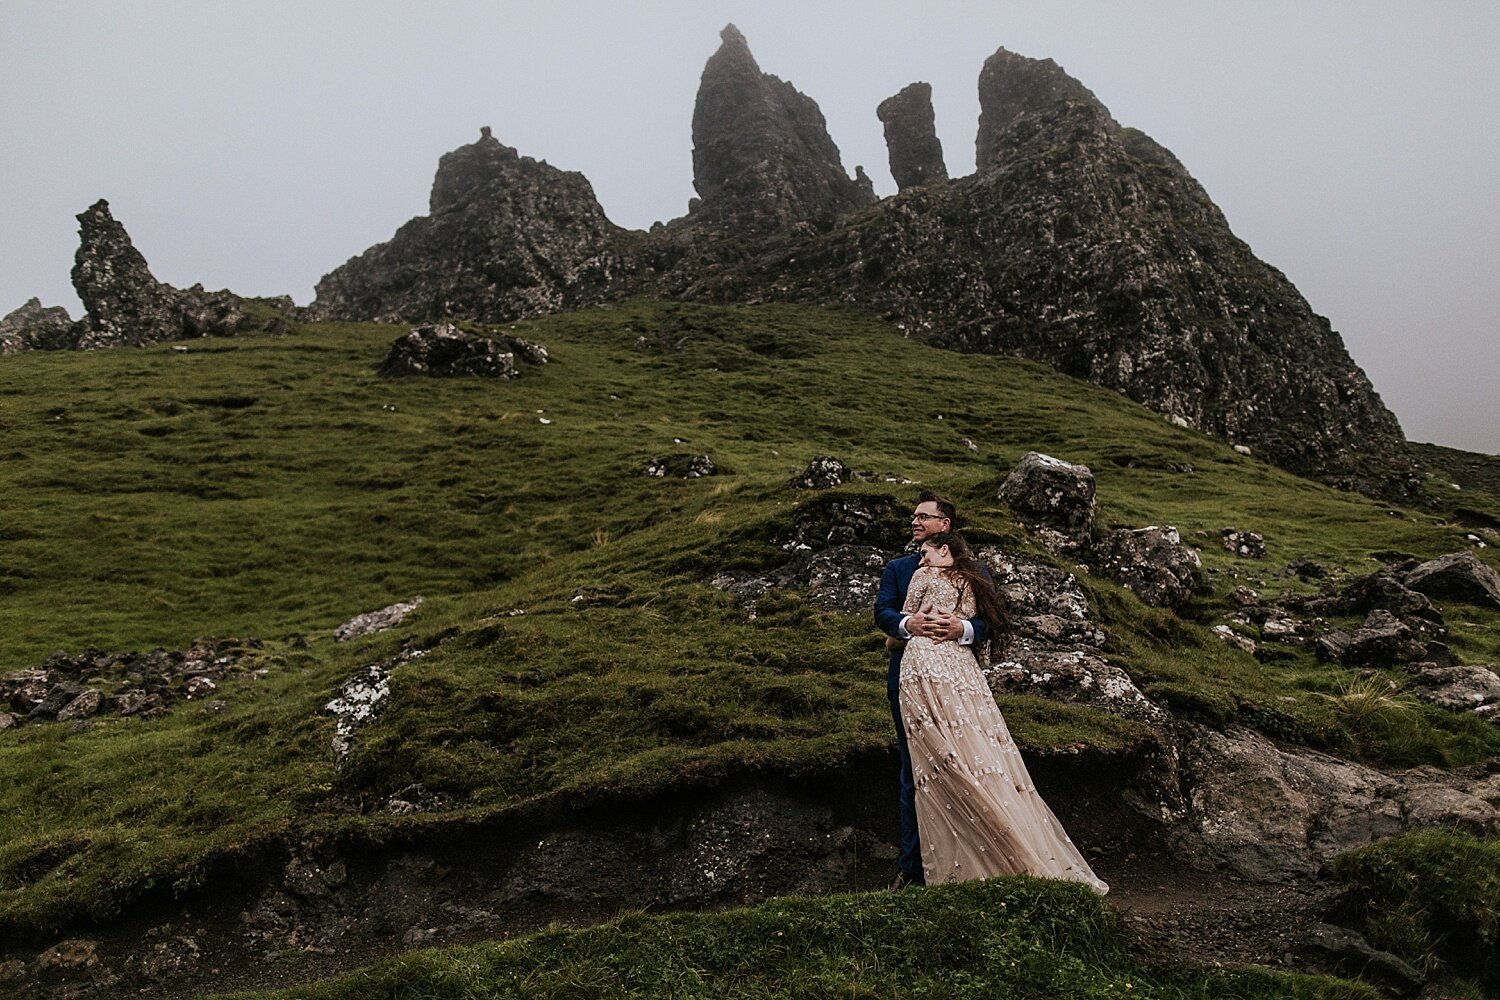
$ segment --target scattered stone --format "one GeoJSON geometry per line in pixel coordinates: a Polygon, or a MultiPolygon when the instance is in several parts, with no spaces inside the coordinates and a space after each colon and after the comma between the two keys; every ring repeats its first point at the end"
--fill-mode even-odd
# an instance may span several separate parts
{"type": "Polygon", "coordinates": [[[98,941],[83,939],[68,939],[57,944],[39,954],[36,959],[38,970],[44,979],[54,980],[63,979],[91,969],[98,965],[98,941]]]}
{"type": "Polygon", "coordinates": [[[1259,533],[1239,530],[1232,527],[1225,527],[1221,532],[1223,544],[1225,549],[1245,558],[1263,558],[1265,554],[1265,540],[1259,533]]]}
{"type": "Polygon", "coordinates": [[[653,459],[647,464],[642,474],[649,477],[692,479],[718,475],[720,471],[708,455],[674,454],[653,459]]]}
{"type": "Polygon", "coordinates": [[[1442,616],[1426,595],[1411,589],[1390,570],[1384,569],[1351,581],[1329,605],[1331,612],[1347,614],[1365,614],[1377,610],[1384,610],[1402,618],[1417,617],[1441,624],[1442,616]]]}
{"type": "Polygon", "coordinates": [[[1094,546],[1092,554],[1099,570],[1111,579],[1131,590],[1144,603],[1161,607],[1178,607],[1190,597],[1199,580],[1202,565],[1197,553],[1181,543],[1177,528],[1170,526],[1150,526],[1139,529],[1118,529],[1110,532],[1094,546]]]}
{"type": "Polygon", "coordinates": [[[948,179],[940,140],[936,134],[930,84],[917,81],[879,104],[876,114],[883,125],[889,155],[890,171],[900,190],[948,179]]]}
{"type": "Polygon", "coordinates": [[[1320,579],[1328,577],[1328,570],[1323,566],[1312,559],[1300,559],[1288,563],[1287,568],[1288,572],[1305,580],[1320,579]]]}
{"type": "Polygon", "coordinates": [[[0,711],[0,730],[4,730],[12,728],[20,723],[16,716],[8,712],[0,711]]]}
{"type": "Polygon", "coordinates": [[[1254,655],[1257,651],[1257,645],[1255,641],[1237,632],[1227,625],[1219,624],[1211,627],[1211,632],[1222,641],[1249,654],[1254,655]]]}
{"type": "Polygon", "coordinates": [[[385,631],[398,625],[423,604],[424,598],[417,596],[410,601],[394,603],[378,610],[358,615],[344,622],[334,630],[333,636],[336,642],[344,642],[385,631]]]}
{"type": "Polygon", "coordinates": [[[834,487],[849,481],[850,471],[842,462],[832,456],[820,456],[814,458],[804,470],[791,479],[790,484],[793,489],[825,489],[834,487]]]}
{"type": "Polygon", "coordinates": [[[1095,479],[1088,466],[1072,464],[1037,452],[1029,452],[1011,472],[1000,487],[996,498],[1008,505],[1024,523],[1034,527],[1045,527],[1060,533],[1072,542],[1081,543],[1089,537],[1095,511],[1095,479]]]}
{"type": "Polygon", "coordinates": [[[1404,582],[1407,587],[1434,598],[1460,601],[1481,606],[1500,607],[1500,574],[1482,562],[1470,550],[1445,555],[1421,564],[1405,575],[1404,582]]]}
{"type": "Polygon", "coordinates": [[[1344,975],[1376,980],[1401,996],[1416,996],[1427,982],[1426,976],[1393,954],[1373,948],[1363,936],[1349,929],[1325,923],[1318,923],[1311,927],[1299,945],[1302,951],[1328,964],[1334,971],[1344,975]]]}
{"type": "Polygon", "coordinates": [[[1319,660],[1330,662],[1342,662],[1352,637],[1348,631],[1335,628],[1328,631],[1317,637],[1314,644],[1315,652],[1319,660]]]}
{"type": "Polygon", "coordinates": [[[184,684],[184,695],[189,700],[206,697],[216,692],[217,686],[211,679],[201,676],[187,678],[184,684]]]}
{"type": "Polygon", "coordinates": [[[880,549],[865,545],[837,544],[820,550],[796,549],[785,564],[769,572],[725,571],[712,578],[710,584],[733,595],[753,612],[759,599],[770,589],[805,591],[810,603],[819,608],[853,614],[868,613],[873,607],[883,569],[890,556],[880,549]]]}
{"type": "Polygon", "coordinates": [[[1263,640],[1280,642],[1300,646],[1309,637],[1310,629],[1306,623],[1283,614],[1272,613],[1261,622],[1261,636],[1263,640]]]}
{"type": "Polygon", "coordinates": [[[1230,602],[1239,608],[1258,608],[1262,605],[1259,592],[1250,587],[1239,586],[1230,595],[1230,602]]]}

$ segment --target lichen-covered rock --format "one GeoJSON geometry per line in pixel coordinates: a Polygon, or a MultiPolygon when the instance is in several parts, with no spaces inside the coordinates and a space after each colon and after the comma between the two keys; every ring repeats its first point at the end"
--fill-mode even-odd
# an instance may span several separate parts
{"type": "Polygon", "coordinates": [[[1144,603],[1164,607],[1178,607],[1190,597],[1199,579],[1201,561],[1196,551],[1182,544],[1175,526],[1151,526],[1138,529],[1118,529],[1110,532],[1094,545],[1092,556],[1100,572],[1132,591],[1144,603]]]}
{"type": "Polygon", "coordinates": [[[1500,678],[1493,667],[1482,665],[1456,665],[1442,666],[1421,662],[1412,667],[1412,691],[1417,697],[1451,711],[1472,712],[1500,726],[1500,678]]]}
{"type": "Polygon", "coordinates": [[[1473,552],[1463,551],[1448,554],[1420,564],[1405,575],[1404,582],[1407,587],[1433,598],[1455,600],[1482,606],[1500,607],[1500,574],[1479,560],[1473,552]]]}
{"type": "Polygon", "coordinates": [[[1225,549],[1245,558],[1263,558],[1265,554],[1265,539],[1261,534],[1251,531],[1244,531],[1228,526],[1221,531],[1222,542],[1225,549]]]}
{"type": "Polygon", "coordinates": [[[623,263],[616,241],[622,232],[606,218],[588,181],[580,173],[563,171],[504,146],[485,127],[479,140],[441,157],[430,197],[430,214],[407,222],[389,241],[371,248],[319,280],[311,313],[318,318],[426,323],[454,317],[493,323],[562,310],[597,301],[619,276],[623,263]]]}
{"type": "Polygon", "coordinates": [[[674,454],[655,458],[648,462],[641,474],[649,477],[665,478],[696,479],[720,474],[718,467],[708,455],[674,454]]]}
{"type": "Polygon", "coordinates": [[[398,602],[377,610],[358,615],[344,622],[335,629],[333,635],[336,642],[344,642],[385,631],[398,625],[423,604],[424,598],[419,596],[408,602],[398,602]]]}
{"type": "Polygon", "coordinates": [[[851,474],[847,466],[836,458],[829,456],[818,456],[813,459],[803,471],[792,477],[789,484],[795,489],[828,489],[848,482],[851,474]]]}
{"type": "Polygon", "coordinates": [[[1306,602],[1310,609],[1321,612],[1344,614],[1367,614],[1376,610],[1385,610],[1401,618],[1421,618],[1440,625],[1443,617],[1426,595],[1411,589],[1389,569],[1383,569],[1351,581],[1333,599],[1316,599],[1306,602]]]}
{"type": "MultiPolygon", "coordinates": [[[[75,346],[81,349],[144,345],[187,338],[233,335],[256,326],[244,308],[244,300],[228,291],[207,292],[200,284],[184,290],[157,281],[122,225],[112,215],[107,201],[101,199],[77,217],[80,224],[80,243],[72,272],[72,282],[87,312],[80,322],[75,346]]],[[[260,300],[271,305],[275,300],[260,300]]]]}
{"type": "Polygon", "coordinates": [[[427,376],[445,377],[472,376],[515,378],[521,373],[516,359],[518,355],[533,363],[546,363],[548,352],[540,345],[511,337],[485,337],[463,332],[452,324],[431,324],[416,328],[394,341],[378,372],[384,377],[427,376]]]}
{"type": "Polygon", "coordinates": [[[891,172],[900,190],[948,179],[941,143],[935,131],[935,119],[931,98],[931,84],[917,81],[879,104],[876,115],[883,125],[891,172]]]}
{"type": "Polygon", "coordinates": [[[873,202],[873,192],[848,176],[817,103],[785,81],[760,70],[742,33],[732,23],[721,31],[722,45],[704,66],[692,119],[694,185],[702,200],[691,217],[696,224],[729,224],[739,238],[748,233],[783,232],[796,222],[833,217],[873,202]]]}
{"type": "Polygon", "coordinates": [[[388,706],[390,693],[389,680],[391,673],[406,662],[424,655],[426,651],[408,649],[390,659],[363,667],[339,688],[334,698],[324,705],[323,713],[334,717],[334,730],[331,746],[335,762],[341,766],[352,752],[354,737],[359,731],[378,719],[388,706]]]}
{"type": "Polygon", "coordinates": [[[1090,533],[1095,510],[1095,480],[1088,466],[1074,464],[1037,452],[1029,452],[1008,475],[999,488],[997,498],[1011,508],[1022,521],[1030,526],[1051,528],[1075,541],[1083,541],[1090,533]]]}
{"type": "Polygon", "coordinates": [[[753,611],[758,600],[770,589],[796,590],[805,593],[810,603],[820,608],[852,614],[867,614],[873,606],[884,566],[891,556],[874,546],[841,544],[817,550],[795,549],[786,563],[770,572],[727,571],[717,574],[709,581],[711,585],[732,594],[753,611]]]}
{"type": "Polygon", "coordinates": [[[31,298],[23,305],[0,319],[0,356],[31,350],[61,350],[75,347],[81,330],[64,307],[43,307],[38,298],[31,298]]]}
{"type": "Polygon", "coordinates": [[[1080,102],[1107,115],[1107,110],[1089,89],[1064,71],[1051,59],[1036,60],[1013,53],[1001,47],[984,62],[979,78],[978,87],[980,114],[976,146],[976,163],[980,171],[1003,161],[1008,151],[1009,135],[1018,118],[1029,113],[1046,113],[1062,102],[1080,102]]]}
{"type": "Polygon", "coordinates": [[[1363,626],[1352,633],[1342,652],[1341,662],[1355,667],[1381,667],[1421,661],[1428,658],[1426,644],[1414,637],[1414,631],[1387,610],[1371,611],[1363,626]]]}

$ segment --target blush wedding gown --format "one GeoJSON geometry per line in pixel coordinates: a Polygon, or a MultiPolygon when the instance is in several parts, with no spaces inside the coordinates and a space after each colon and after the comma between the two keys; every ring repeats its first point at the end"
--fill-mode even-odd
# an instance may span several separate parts
{"type": "MultiPolygon", "coordinates": [[[[1092,870],[1037,792],[970,646],[915,637],[907,641],[901,662],[899,705],[909,744],[925,880],[929,884],[964,881],[1008,874],[1025,874],[1081,882],[1103,896],[1109,888],[1092,870]]],[[[976,613],[973,593],[932,567],[920,567],[913,576],[903,611],[913,614],[926,604],[970,619],[976,613]]]]}

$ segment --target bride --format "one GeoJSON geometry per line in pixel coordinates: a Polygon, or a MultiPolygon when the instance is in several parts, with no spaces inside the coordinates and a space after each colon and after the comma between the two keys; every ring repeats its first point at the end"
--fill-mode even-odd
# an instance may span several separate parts
{"type": "MultiPolygon", "coordinates": [[[[1019,873],[1082,882],[1101,895],[1109,889],[1092,871],[1034,787],[971,647],[915,635],[906,645],[901,667],[899,704],[910,747],[924,875],[928,885],[1019,873]]],[[[951,610],[960,617],[983,616],[991,636],[1002,637],[1005,623],[1002,605],[988,576],[961,535],[949,531],[927,537],[921,545],[921,564],[912,578],[904,610],[911,614],[924,609],[951,610]]]]}

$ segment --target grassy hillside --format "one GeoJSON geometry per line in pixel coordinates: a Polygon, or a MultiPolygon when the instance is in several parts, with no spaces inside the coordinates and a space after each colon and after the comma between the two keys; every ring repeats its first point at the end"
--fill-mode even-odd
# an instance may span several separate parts
{"type": "MultiPolygon", "coordinates": [[[[1031,551],[1025,534],[993,499],[999,480],[1027,450],[1041,450],[1094,468],[1105,526],[1174,523],[1202,552],[1216,590],[1180,616],[1144,607],[1107,581],[1083,580],[1120,662],[1152,698],[1217,726],[1236,721],[1337,753],[1381,762],[1456,764],[1500,752],[1496,729],[1397,698],[1372,713],[1350,698],[1357,678],[1297,651],[1269,666],[1229,649],[1207,632],[1236,584],[1310,590],[1280,568],[1299,558],[1366,573],[1393,552],[1428,557],[1466,546],[1461,526],[1299,480],[1105,392],[1020,360],[961,356],[921,346],[855,311],[805,307],[708,307],[640,302],[519,324],[515,333],[548,345],[555,361],[514,381],[376,378],[375,370],[400,327],[313,325],[283,337],[207,340],[176,348],[10,356],[0,368],[0,671],[36,666],[51,650],[181,648],[200,635],[261,637],[267,675],[224,684],[221,709],[186,701],[157,721],[111,718],[0,731],[0,926],[35,928],[112,915],[138,895],[196,884],[225,863],[275,839],[474,820],[556,797],[641,796],[714,782],[727,773],[812,771],[891,742],[880,641],[867,618],[818,611],[794,593],[768,597],[754,618],[704,581],[717,569],[775,566],[799,510],[824,502],[785,485],[816,454],[940,487],[957,497],[975,537],[1031,551]],[[361,737],[345,770],[334,770],[323,706],[345,677],[408,646],[433,649],[393,675],[391,710],[361,737]],[[329,631],[348,616],[421,593],[428,603],[401,628],[365,642],[336,646],[329,631]],[[358,806],[419,782],[452,807],[420,818],[360,813],[358,806]],[[695,481],[643,477],[648,460],[673,453],[710,454],[722,474],[695,481]],[[1216,544],[1227,525],[1264,533],[1268,559],[1241,561],[1216,544]]],[[[1001,702],[1023,747],[1126,746],[1149,737],[1142,727],[1090,710],[1016,697],[1001,702]]],[[[1454,647],[1469,660],[1500,659],[1500,615],[1466,607],[1451,614],[1454,647]]],[[[913,502],[917,486],[854,483],[837,491],[913,502]]]]}

